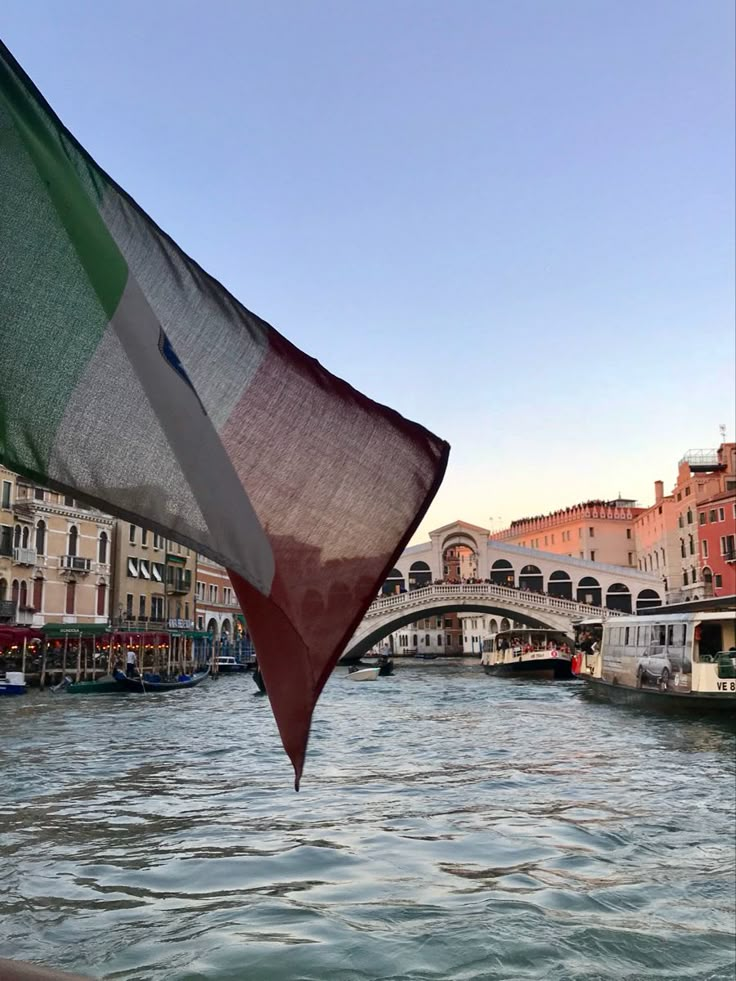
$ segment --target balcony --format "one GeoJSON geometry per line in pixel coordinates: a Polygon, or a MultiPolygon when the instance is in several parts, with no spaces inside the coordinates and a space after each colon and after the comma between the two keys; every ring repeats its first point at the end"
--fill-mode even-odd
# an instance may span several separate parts
{"type": "Polygon", "coordinates": [[[69,555],[59,556],[59,566],[62,571],[86,574],[90,572],[91,564],[91,559],[69,555]]]}
{"type": "Polygon", "coordinates": [[[180,594],[185,594],[191,591],[192,577],[191,571],[187,570],[183,572],[178,572],[172,575],[173,571],[170,569],[167,579],[166,592],[173,595],[180,594]]]}
{"type": "Polygon", "coordinates": [[[736,562],[736,549],[726,549],[723,555],[724,560],[728,563],[736,562]]]}
{"type": "Polygon", "coordinates": [[[32,548],[14,547],[13,550],[13,561],[19,565],[30,566],[35,566],[37,555],[36,550],[32,548]]]}

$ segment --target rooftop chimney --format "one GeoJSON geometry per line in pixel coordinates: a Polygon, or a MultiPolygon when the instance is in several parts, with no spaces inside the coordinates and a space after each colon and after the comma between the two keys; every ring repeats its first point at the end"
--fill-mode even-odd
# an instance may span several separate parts
{"type": "Polygon", "coordinates": [[[664,495],[664,486],[662,480],[658,480],[654,482],[655,496],[655,503],[659,504],[662,500],[664,495]]]}

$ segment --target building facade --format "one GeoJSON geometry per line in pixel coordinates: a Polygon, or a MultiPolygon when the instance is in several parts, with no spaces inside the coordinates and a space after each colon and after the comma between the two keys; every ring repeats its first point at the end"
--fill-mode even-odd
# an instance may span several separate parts
{"type": "Polygon", "coordinates": [[[117,519],[114,529],[114,585],[110,616],[114,625],[128,629],[152,630],[161,629],[194,629],[194,595],[196,572],[196,552],[137,525],[117,519]]]}
{"type": "Polygon", "coordinates": [[[196,630],[209,632],[213,637],[234,640],[245,632],[245,621],[226,569],[209,558],[198,556],[195,594],[196,614],[196,630]]]}
{"type": "Polygon", "coordinates": [[[40,626],[46,623],[104,623],[108,621],[111,586],[111,546],[113,522],[110,517],[77,501],[71,496],[46,489],[2,468],[0,475],[1,496],[0,527],[0,621],[19,625],[40,626]]]}
{"type": "Polygon", "coordinates": [[[736,491],[727,490],[700,502],[698,508],[698,523],[700,543],[700,557],[701,579],[705,595],[722,596],[736,596],[736,491]]]}
{"type": "Polygon", "coordinates": [[[641,510],[634,500],[620,498],[610,501],[592,500],[550,513],[516,520],[506,529],[491,535],[491,539],[498,542],[594,562],[635,568],[637,561],[634,533],[634,523],[641,510]]]}

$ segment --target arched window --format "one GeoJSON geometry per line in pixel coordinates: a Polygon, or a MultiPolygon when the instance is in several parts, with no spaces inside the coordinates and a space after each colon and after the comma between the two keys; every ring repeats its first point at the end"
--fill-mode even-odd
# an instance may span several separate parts
{"type": "Polygon", "coordinates": [[[684,538],[680,538],[681,557],[686,557],[686,549],[685,542],[684,538]]]}
{"type": "Polygon", "coordinates": [[[632,612],[631,594],[629,589],[624,583],[614,583],[608,588],[606,598],[606,607],[628,613],[632,612]]]}
{"type": "Polygon", "coordinates": [[[430,636],[431,635],[427,634],[425,636],[425,646],[429,647],[430,645],[430,636]]]}
{"type": "Polygon", "coordinates": [[[72,557],[77,557],[78,539],[78,530],[76,526],[72,525],[69,530],[68,537],[68,549],[67,554],[72,557]]]}
{"type": "Polygon", "coordinates": [[[704,584],[708,585],[712,585],[713,579],[713,575],[712,571],[710,567],[706,566],[703,570],[703,580],[704,584]]]}
{"type": "Polygon", "coordinates": [[[24,579],[20,584],[19,597],[19,605],[22,610],[28,607],[27,583],[24,579]]]}
{"type": "Polygon", "coordinates": [[[514,588],[514,570],[510,561],[502,559],[498,559],[492,564],[490,576],[491,582],[497,585],[505,586],[510,588],[514,588]]]}
{"type": "Polygon", "coordinates": [[[21,525],[16,525],[14,529],[14,533],[13,544],[15,548],[19,548],[21,545],[21,525]]]}
{"type": "Polygon", "coordinates": [[[651,589],[644,589],[639,592],[637,596],[636,607],[636,612],[639,613],[647,609],[661,606],[662,602],[657,592],[651,589]]]}
{"type": "Polygon", "coordinates": [[[22,548],[29,548],[29,542],[30,528],[24,525],[22,533],[22,548]]]}
{"type": "Polygon", "coordinates": [[[409,575],[409,590],[421,588],[431,584],[432,578],[430,567],[425,561],[416,561],[410,566],[409,575]]]}
{"type": "Polygon", "coordinates": [[[66,594],[65,611],[67,615],[71,615],[75,613],[76,583],[73,579],[67,582],[66,589],[66,594]]]}
{"type": "Polygon", "coordinates": [[[500,632],[507,631],[510,629],[510,624],[508,619],[502,618],[500,625],[500,632]]]}
{"type": "Polygon", "coordinates": [[[442,634],[437,634],[437,646],[442,646],[443,643],[443,639],[442,634]]]}
{"type": "Polygon", "coordinates": [[[578,584],[576,594],[576,598],[578,602],[596,606],[602,606],[602,591],[599,582],[593,577],[582,577],[578,584]]]}
{"type": "Polygon", "coordinates": [[[97,601],[96,610],[97,616],[102,617],[106,615],[106,605],[107,587],[105,583],[99,583],[97,586],[97,601]]]}
{"type": "Polygon", "coordinates": [[[11,598],[13,604],[17,607],[19,596],[19,582],[16,578],[12,583],[11,598]]]}
{"type": "Polygon", "coordinates": [[[36,526],[36,551],[38,555],[44,555],[46,550],[46,525],[43,520],[39,520],[36,526]]]}
{"type": "Polygon", "coordinates": [[[658,569],[659,567],[659,557],[657,552],[655,551],[653,555],[655,562],[655,568],[658,569]]]}
{"type": "Polygon", "coordinates": [[[412,637],[412,645],[415,649],[418,645],[418,638],[416,634],[415,633],[412,637]]]}
{"type": "Polygon", "coordinates": [[[568,573],[562,570],[558,570],[551,573],[549,577],[547,590],[550,596],[572,600],[572,582],[568,573]]]}
{"type": "Polygon", "coordinates": [[[0,578],[0,601],[5,601],[7,598],[7,580],[3,578],[0,578]]]}
{"type": "Polygon", "coordinates": [[[495,618],[490,619],[490,626],[489,628],[491,633],[497,633],[498,631],[498,626],[497,622],[495,618]]]}
{"type": "Polygon", "coordinates": [[[692,534],[688,535],[689,541],[689,552],[692,556],[695,553],[694,538],[692,534]]]}
{"type": "Polygon", "coordinates": [[[106,531],[101,531],[98,542],[98,562],[101,564],[107,564],[108,537],[106,531]]]}
{"type": "Polygon", "coordinates": [[[543,592],[544,580],[540,569],[534,565],[526,565],[521,570],[519,578],[519,588],[523,590],[525,589],[536,592],[543,592]]]}
{"type": "Polygon", "coordinates": [[[43,593],[44,579],[39,577],[33,580],[33,606],[34,612],[38,613],[42,612],[43,604],[43,593]]]}
{"type": "Polygon", "coordinates": [[[387,595],[403,592],[405,591],[405,581],[402,573],[398,569],[394,568],[386,579],[382,588],[382,594],[387,595]]]}

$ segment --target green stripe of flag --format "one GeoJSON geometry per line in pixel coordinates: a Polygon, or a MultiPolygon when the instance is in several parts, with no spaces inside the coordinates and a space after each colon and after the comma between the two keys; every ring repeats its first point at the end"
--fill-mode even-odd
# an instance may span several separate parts
{"type": "Polygon", "coordinates": [[[43,479],[54,439],[64,408],[118,305],[128,276],[127,265],[99,214],[96,199],[103,192],[78,152],[27,90],[7,63],[0,59],[0,273],[3,284],[0,307],[4,361],[13,369],[0,394],[0,451],[6,464],[43,479]],[[32,418],[42,422],[31,433],[20,421],[32,418]]]}

